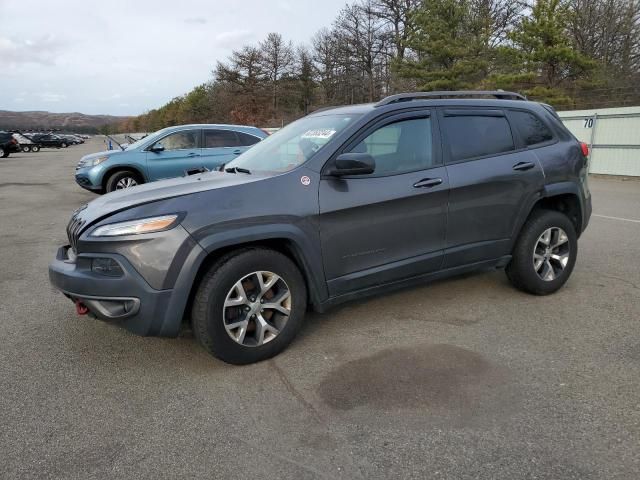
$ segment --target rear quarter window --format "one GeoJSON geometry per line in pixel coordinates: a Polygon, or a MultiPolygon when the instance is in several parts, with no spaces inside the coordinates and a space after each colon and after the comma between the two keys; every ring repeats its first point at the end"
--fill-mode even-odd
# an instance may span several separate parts
{"type": "Polygon", "coordinates": [[[509,112],[510,118],[514,124],[523,141],[526,146],[530,146],[547,142],[553,140],[553,136],[550,130],[544,122],[535,115],[529,112],[513,110],[509,112]]]}

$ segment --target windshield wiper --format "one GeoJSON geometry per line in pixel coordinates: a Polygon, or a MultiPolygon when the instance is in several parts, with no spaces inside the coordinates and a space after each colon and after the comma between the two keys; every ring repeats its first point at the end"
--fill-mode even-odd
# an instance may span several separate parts
{"type": "Polygon", "coordinates": [[[228,167],[230,168],[225,168],[225,171],[229,173],[240,173],[251,174],[250,170],[240,167],[228,167]]]}

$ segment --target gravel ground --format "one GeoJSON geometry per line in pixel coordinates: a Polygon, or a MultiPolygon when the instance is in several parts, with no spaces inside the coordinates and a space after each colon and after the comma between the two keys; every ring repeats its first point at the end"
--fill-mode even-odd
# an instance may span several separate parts
{"type": "Polygon", "coordinates": [[[48,284],[47,265],[58,245],[65,243],[65,227],[71,211],[94,196],[74,185],[72,168],[82,154],[102,149],[101,138],[84,145],[0,158],[0,478],[268,478],[637,479],[640,472],[640,182],[597,178],[591,180],[595,214],[581,241],[576,269],[566,287],[552,297],[538,298],[513,290],[502,272],[463,277],[343,306],[323,315],[312,315],[293,346],[276,358],[253,366],[231,367],[207,355],[188,332],[177,339],[144,338],[74,313],[72,304],[48,284]]]}

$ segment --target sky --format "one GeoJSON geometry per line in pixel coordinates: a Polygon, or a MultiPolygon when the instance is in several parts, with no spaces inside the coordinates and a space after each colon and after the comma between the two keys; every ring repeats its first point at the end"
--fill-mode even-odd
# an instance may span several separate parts
{"type": "Polygon", "coordinates": [[[233,49],[248,44],[256,44],[270,32],[277,32],[295,43],[307,43],[316,31],[331,24],[346,0],[245,0],[239,1],[203,0],[0,0],[0,110],[70,112],[93,114],[136,115],[157,107],[211,79],[217,61],[226,59],[233,49]]]}

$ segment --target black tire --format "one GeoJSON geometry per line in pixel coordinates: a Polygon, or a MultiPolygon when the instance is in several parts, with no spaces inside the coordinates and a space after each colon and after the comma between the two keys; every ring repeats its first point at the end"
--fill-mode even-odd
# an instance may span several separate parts
{"type": "Polygon", "coordinates": [[[35,145],[31,147],[31,151],[34,152],[39,152],[40,150],[40,146],[36,145],[35,145]]]}
{"type": "Polygon", "coordinates": [[[30,152],[32,148],[30,145],[25,145],[20,149],[25,153],[30,152]]]}
{"type": "Polygon", "coordinates": [[[200,282],[194,300],[191,313],[194,335],[202,346],[214,356],[228,363],[240,365],[261,361],[274,356],[287,347],[299,331],[303,321],[307,305],[307,292],[305,282],[295,263],[286,256],[276,251],[264,248],[248,248],[228,254],[211,266],[200,282]],[[235,284],[247,276],[258,271],[274,272],[285,282],[291,296],[290,314],[284,325],[273,339],[259,346],[242,345],[232,338],[225,327],[224,304],[228,294],[235,284]]]}
{"type": "Polygon", "coordinates": [[[122,170],[114,173],[109,176],[106,182],[105,187],[105,191],[108,193],[117,190],[117,185],[119,181],[125,179],[130,178],[134,180],[138,186],[143,183],[139,176],[136,172],[127,170],[122,170]]]}
{"type": "Polygon", "coordinates": [[[64,142],[62,142],[60,146],[62,147],[60,148],[67,148],[68,145],[64,142]]]}
{"type": "Polygon", "coordinates": [[[6,151],[3,147],[0,147],[0,158],[5,158],[9,157],[10,153],[7,149],[6,151]]]}
{"type": "MultiPolygon", "coordinates": [[[[523,227],[512,254],[512,258],[506,269],[507,276],[512,284],[517,288],[528,293],[539,295],[547,295],[555,292],[565,284],[572,272],[576,261],[578,249],[575,227],[568,217],[561,212],[549,210],[538,210],[532,214],[523,227]],[[534,251],[542,234],[550,228],[560,228],[566,233],[568,249],[568,261],[562,270],[555,274],[555,278],[551,280],[544,280],[538,273],[534,265],[534,251]]],[[[554,262],[555,267],[560,266],[554,262]]]]}

